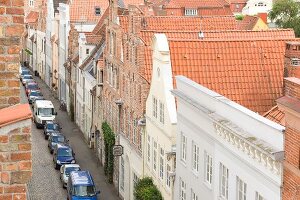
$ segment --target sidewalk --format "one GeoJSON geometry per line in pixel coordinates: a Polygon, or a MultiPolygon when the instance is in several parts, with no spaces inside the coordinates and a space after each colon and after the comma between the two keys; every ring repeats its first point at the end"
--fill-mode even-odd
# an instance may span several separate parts
{"type": "Polygon", "coordinates": [[[89,170],[91,173],[96,184],[96,188],[101,190],[100,197],[101,200],[120,200],[117,195],[117,191],[112,184],[107,183],[103,167],[99,163],[97,158],[93,150],[89,148],[84,138],[83,134],[74,122],[71,121],[67,113],[67,112],[59,110],[60,103],[58,99],[54,97],[53,93],[52,93],[47,85],[38,77],[33,77],[39,85],[44,96],[46,100],[51,100],[57,112],[56,121],[60,124],[62,128],[62,132],[69,140],[71,145],[74,150],[76,160],[83,170],[89,170]]]}

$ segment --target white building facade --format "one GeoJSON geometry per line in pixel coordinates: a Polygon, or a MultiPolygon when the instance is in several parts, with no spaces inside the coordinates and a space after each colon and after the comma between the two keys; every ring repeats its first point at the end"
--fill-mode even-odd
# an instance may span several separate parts
{"type": "Polygon", "coordinates": [[[269,13],[271,11],[272,7],[272,1],[266,0],[249,0],[244,8],[243,7],[242,14],[245,15],[257,15],[259,13],[269,13]]]}
{"type": "Polygon", "coordinates": [[[217,200],[247,200],[259,200],[264,199],[281,200],[282,174],[283,146],[283,137],[284,127],[271,121],[220,95],[182,76],[177,76],[176,81],[177,89],[172,91],[177,99],[177,118],[178,122],[177,139],[176,164],[176,179],[175,184],[174,199],[187,200],[198,200],[202,199],[217,200]]]}
{"type": "Polygon", "coordinates": [[[154,183],[160,190],[164,199],[173,199],[173,188],[174,188],[172,172],[174,172],[175,168],[176,138],[176,133],[177,117],[175,100],[174,96],[170,92],[173,88],[173,82],[169,48],[166,36],[163,34],[155,34],[153,41],[153,62],[151,86],[146,103],[146,130],[144,150],[144,155],[145,175],[152,177],[154,183]]]}

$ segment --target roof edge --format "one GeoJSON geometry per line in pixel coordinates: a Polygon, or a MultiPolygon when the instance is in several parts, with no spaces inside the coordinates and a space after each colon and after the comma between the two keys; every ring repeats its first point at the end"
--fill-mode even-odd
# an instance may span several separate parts
{"type": "Polygon", "coordinates": [[[1,128],[8,125],[21,121],[32,118],[32,113],[29,104],[19,104],[17,105],[16,105],[1,109],[0,112],[0,128],[1,128]]]}

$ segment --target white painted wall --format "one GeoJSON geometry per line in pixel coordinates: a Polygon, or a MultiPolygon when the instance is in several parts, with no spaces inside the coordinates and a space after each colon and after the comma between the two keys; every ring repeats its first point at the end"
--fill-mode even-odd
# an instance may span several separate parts
{"type": "Polygon", "coordinates": [[[45,52],[43,48],[44,43],[45,39],[45,33],[38,30],[36,31],[37,37],[37,44],[36,42],[37,48],[37,64],[36,69],[39,73],[40,77],[44,80],[45,80],[45,52]]]}
{"type": "Polygon", "coordinates": [[[272,7],[272,1],[266,0],[249,0],[244,8],[243,7],[242,14],[245,15],[257,15],[259,13],[269,13],[271,11],[272,7]]]}
{"type": "Polygon", "coordinates": [[[262,153],[267,157],[271,155],[267,152],[266,147],[272,148],[274,152],[283,152],[283,135],[284,127],[266,119],[255,113],[204,87],[182,76],[176,77],[177,90],[173,91],[177,99],[178,130],[177,135],[176,168],[176,175],[174,199],[180,199],[180,180],[186,181],[186,199],[191,199],[191,190],[195,192],[199,199],[219,200],[220,192],[220,162],[229,169],[228,190],[228,200],[237,199],[237,176],[243,180],[247,185],[247,199],[255,199],[255,193],[257,192],[267,199],[277,200],[281,200],[282,164],[280,161],[276,163],[276,167],[271,163],[275,160],[270,159],[269,162],[261,157],[262,153]],[[205,182],[205,153],[208,153],[212,158],[212,181],[211,185],[205,182]],[[193,144],[197,144],[199,148],[199,170],[197,172],[192,169],[192,148],[193,144]],[[187,137],[186,161],[182,161],[182,133],[187,137]],[[263,145],[263,149],[254,143],[263,145]],[[253,146],[250,148],[244,141],[253,146]]]}
{"type": "Polygon", "coordinates": [[[167,163],[173,172],[175,166],[174,159],[167,159],[167,153],[172,151],[172,146],[176,144],[176,130],[177,118],[175,100],[170,91],[173,87],[172,73],[169,48],[167,39],[164,34],[154,34],[152,47],[153,51],[153,65],[151,85],[148,97],[146,103],[146,132],[144,158],[144,163],[146,163],[145,171],[146,175],[151,176],[165,199],[172,199],[173,189],[173,180],[169,186],[166,183],[169,174],[167,170],[167,163]],[[157,117],[153,117],[153,98],[157,98],[157,117]],[[156,170],[154,168],[154,143],[157,143],[156,170]],[[163,105],[164,109],[163,110],[163,123],[160,118],[160,101],[163,105]],[[163,149],[164,154],[162,155],[163,162],[160,161],[161,155],[160,148],[163,149]],[[160,175],[161,165],[163,168],[163,176],[160,175]]]}

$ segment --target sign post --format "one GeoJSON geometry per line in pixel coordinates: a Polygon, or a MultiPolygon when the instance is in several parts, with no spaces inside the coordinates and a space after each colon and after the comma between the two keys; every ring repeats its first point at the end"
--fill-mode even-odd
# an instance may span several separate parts
{"type": "Polygon", "coordinates": [[[113,148],[113,155],[116,156],[122,156],[123,154],[123,146],[121,145],[114,145],[113,148]]]}

